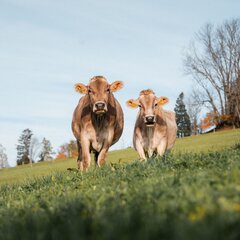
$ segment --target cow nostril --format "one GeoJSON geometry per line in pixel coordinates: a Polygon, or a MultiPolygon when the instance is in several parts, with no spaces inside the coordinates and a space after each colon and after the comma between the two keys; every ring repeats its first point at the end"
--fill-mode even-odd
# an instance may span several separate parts
{"type": "Polygon", "coordinates": [[[154,116],[147,116],[146,119],[147,122],[154,122],[154,116]]]}
{"type": "Polygon", "coordinates": [[[105,105],[104,103],[96,103],[95,105],[97,109],[104,109],[105,105]]]}

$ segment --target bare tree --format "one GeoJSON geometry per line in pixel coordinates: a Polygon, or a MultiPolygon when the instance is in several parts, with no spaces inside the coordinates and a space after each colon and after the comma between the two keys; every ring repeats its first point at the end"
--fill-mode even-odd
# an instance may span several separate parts
{"type": "Polygon", "coordinates": [[[189,117],[190,117],[191,124],[192,129],[192,133],[193,135],[197,135],[198,131],[198,126],[199,118],[202,107],[204,103],[202,102],[200,98],[199,91],[193,89],[191,95],[189,96],[188,97],[186,101],[186,105],[189,117]]]}
{"type": "Polygon", "coordinates": [[[234,122],[239,123],[239,125],[236,126],[239,127],[240,127],[239,119],[240,119],[240,70],[238,76],[238,77],[236,82],[233,88],[234,94],[232,96],[231,103],[232,103],[230,107],[231,107],[231,112],[234,112],[234,117],[233,115],[234,122]]]}
{"type": "Polygon", "coordinates": [[[29,154],[30,164],[32,165],[33,162],[36,162],[39,157],[40,153],[41,142],[40,144],[38,140],[36,137],[32,137],[31,140],[31,141],[29,149],[29,154]]]}
{"type": "Polygon", "coordinates": [[[41,149],[42,147],[40,154],[40,160],[38,161],[43,161],[52,160],[52,156],[50,155],[54,154],[52,146],[50,140],[48,140],[45,138],[43,138],[41,145],[42,146],[41,149]]]}
{"type": "Polygon", "coordinates": [[[193,77],[194,80],[204,93],[201,97],[202,102],[211,107],[214,113],[219,116],[230,116],[234,125],[239,125],[240,119],[239,89],[240,59],[240,19],[232,19],[234,20],[224,22],[221,26],[215,27],[211,24],[206,24],[196,35],[194,40],[190,46],[189,50],[185,54],[184,62],[185,72],[193,77]],[[238,113],[236,117],[236,112],[238,113]]]}
{"type": "Polygon", "coordinates": [[[4,147],[0,144],[0,169],[3,168],[9,167],[8,161],[7,158],[7,154],[4,152],[6,151],[4,147]]]}
{"type": "Polygon", "coordinates": [[[72,140],[71,140],[70,141],[67,145],[67,155],[68,157],[72,157],[76,156],[78,151],[77,150],[77,146],[76,141],[72,140]]]}

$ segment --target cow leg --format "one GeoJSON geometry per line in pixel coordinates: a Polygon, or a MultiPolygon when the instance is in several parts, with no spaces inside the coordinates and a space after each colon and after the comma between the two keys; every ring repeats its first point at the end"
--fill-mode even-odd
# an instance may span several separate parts
{"type": "Polygon", "coordinates": [[[109,147],[106,147],[102,149],[99,153],[97,160],[97,164],[99,167],[103,166],[106,162],[106,158],[109,147]]]}
{"type": "Polygon", "coordinates": [[[135,147],[139,155],[140,159],[146,160],[146,156],[142,145],[139,140],[136,140],[135,147]]]}
{"type": "Polygon", "coordinates": [[[103,145],[103,146],[100,152],[99,153],[97,160],[97,164],[99,167],[103,166],[106,162],[107,153],[109,149],[110,145],[111,144],[108,144],[113,142],[114,132],[115,131],[111,128],[108,129],[108,134],[107,139],[103,145]]]}
{"type": "Polygon", "coordinates": [[[81,167],[82,155],[82,153],[81,145],[78,139],[77,141],[78,155],[77,161],[78,169],[82,168],[81,167]]]}
{"type": "Polygon", "coordinates": [[[80,171],[87,170],[90,165],[91,159],[91,157],[89,149],[90,145],[89,141],[85,140],[86,141],[82,141],[81,143],[82,159],[80,161],[80,168],[78,169],[82,170],[80,171]]]}
{"type": "Polygon", "coordinates": [[[165,137],[164,140],[163,138],[157,148],[157,153],[159,156],[163,156],[166,150],[167,146],[167,140],[165,137]]]}

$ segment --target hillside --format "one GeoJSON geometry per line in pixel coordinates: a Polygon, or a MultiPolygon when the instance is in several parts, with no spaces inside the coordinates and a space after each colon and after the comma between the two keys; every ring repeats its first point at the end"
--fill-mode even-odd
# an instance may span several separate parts
{"type": "MultiPolygon", "coordinates": [[[[238,129],[236,130],[229,130],[203,135],[188,137],[181,139],[177,139],[176,143],[173,149],[173,154],[176,154],[180,152],[204,152],[217,150],[221,150],[234,144],[240,142],[240,130],[238,129]]],[[[28,165],[24,166],[20,166],[13,168],[0,170],[0,183],[6,183],[23,181],[30,178],[52,174],[55,172],[64,171],[68,168],[76,168],[76,159],[60,159],[48,162],[44,162],[33,164],[33,166],[28,165]]],[[[127,149],[112,151],[108,153],[107,163],[121,163],[130,162],[139,158],[135,150],[131,148],[127,148],[127,149]]],[[[94,162],[92,161],[93,169],[94,167],[94,162]]]]}

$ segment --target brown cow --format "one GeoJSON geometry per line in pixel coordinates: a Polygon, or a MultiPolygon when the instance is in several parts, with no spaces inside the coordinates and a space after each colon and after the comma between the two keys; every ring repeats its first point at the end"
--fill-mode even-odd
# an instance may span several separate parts
{"type": "Polygon", "coordinates": [[[115,98],[112,93],[117,91],[123,87],[123,82],[117,80],[110,85],[103,76],[96,76],[91,78],[88,87],[81,83],[75,84],[75,90],[80,93],[85,95],[80,100],[73,114],[72,127],[73,133],[77,140],[78,150],[78,168],[81,170],[86,170],[90,165],[91,158],[89,153],[93,150],[96,163],[99,167],[105,163],[106,155],[110,146],[117,142],[122,134],[123,128],[123,114],[122,109],[119,103],[115,98]]]}
{"type": "Polygon", "coordinates": [[[141,159],[146,160],[147,157],[151,157],[153,155],[158,155],[163,156],[164,153],[172,148],[175,142],[176,138],[177,124],[176,126],[175,113],[173,112],[164,110],[161,106],[168,102],[168,98],[164,97],[157,98],[152,90],[148,89],[140,92],[139,98],[135,100],[133,99],[127,101],[127,106],[134,108],[140,108],[137,118],[134,131],[133,141],[134,147],[137,151],[141,159]]]}

